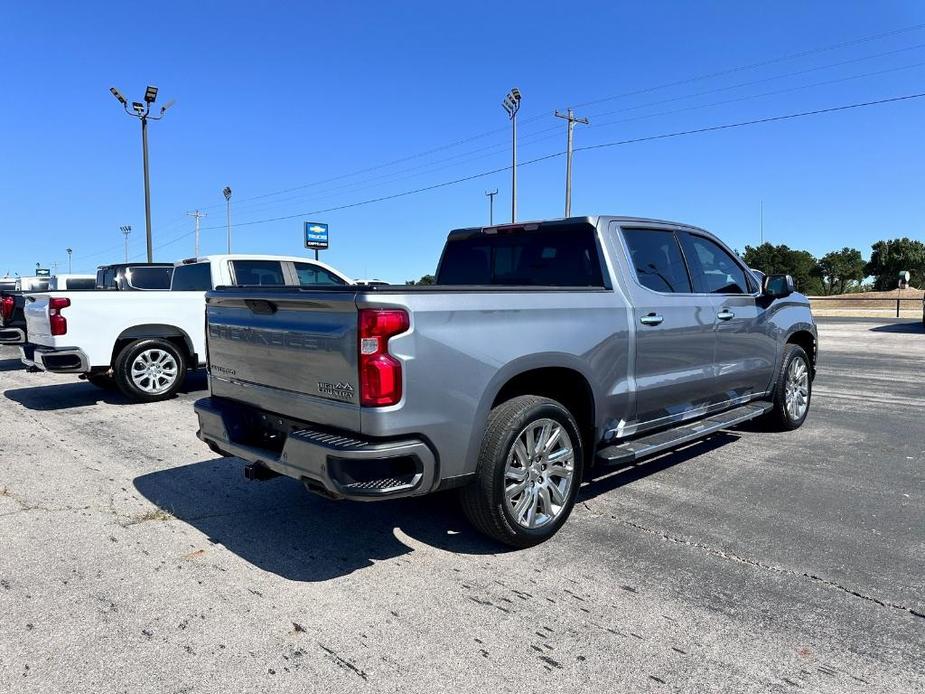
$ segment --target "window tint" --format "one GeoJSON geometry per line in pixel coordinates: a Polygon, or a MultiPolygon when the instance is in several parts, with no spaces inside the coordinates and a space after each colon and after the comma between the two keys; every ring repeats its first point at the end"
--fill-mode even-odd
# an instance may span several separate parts
{"type": "Polygon", "coordinates": [[[128,281],[131,286],[137,289],[170,289],[173,267],[131,267],[126,269],[125,274],[128,281]]]}
{"type": "Polygon", "coordinates": [[[305,263],[295,262],[294,264],[298,277],[299,285],[303,287],[310,286],[325,285],[329,286],[347,284],[344,280],[323,268],[309,263],[305,263]]]}
{"type": "Polygon", "coordinates": [[[631,262],[636,272],[639,281],[643,286],[656,291],[668,293],[690,293],[692,289],[686,267],[674,232],[658,230],[624,229],[623,233],[629,250],[631,262]]]}
{"type": "Polygon", "coordinates": [[[447,242],[435,284],[452,285],[560,286],[565,287],[604,287],[593,226],[566,225],[544,227],[536,232],[519,230],[494,234],[477,233],[467,238],[452,239],[447,242]]]}
{"type": "Polygon", "coordinates": [[[178,266],[174,269],[171,291],[207,291],[212,289],[211,267],[209,262],[198,263],[178,266]]]}
{"type": "Polygon", "coordinates": [[[231,260],[236,285],[241,286],[251,285],[256,286],[282,286],[286,284],[280,261],[266,260],[231,260]]]}
{"type": "Polygon", "coordinates": [[[745,272],[729,253],[713,241],[704,237],[684,233],[681,238],[697,292],[704,293],[733,294],[745,294],[751,291],[745,272]]]}

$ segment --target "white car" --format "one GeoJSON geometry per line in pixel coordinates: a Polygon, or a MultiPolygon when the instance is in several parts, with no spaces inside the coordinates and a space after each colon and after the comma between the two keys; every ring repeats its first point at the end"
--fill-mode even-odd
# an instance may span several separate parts
{"type": "Polygon", "coordinates": [[[218,286],[303,286],[308,287],[352,284],[352,280],[324,263],[293,256],[249,255],[215,255],[184,260],[175,264],[170,290],[141,292],[69,291],[49,291],[28,295],[24,309],[29,342],[21,346],[22,361],[28,368],[60,373],[74,373],[101,387],[116,386],[133,401],[147,402],[169,398],[180,388],[188,369],[204,366],[206,352],[204,326],[205,292],[218,286]]]}

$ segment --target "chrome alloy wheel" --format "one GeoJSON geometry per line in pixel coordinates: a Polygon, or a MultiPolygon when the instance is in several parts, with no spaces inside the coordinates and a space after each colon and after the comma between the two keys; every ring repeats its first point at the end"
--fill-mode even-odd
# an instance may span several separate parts
{"type": "Polygon", "coordinates": [[[159,395],[169,390],[176,381],[178,374],[178,364],[173,355],[162,349],[152,348],[141,352],[135,357],[130,369],[130,376],[132,381],[140,390],[153,395],[159,395]]]}
{"type": "Polygon", "coordinates": [[[505,502],[514,518],[520,526],[530,529],[539,528],[553,521],[562,510],[570,494],[574,476],[575,454],[570,437],[564,427],[557,421],[547,418],[542,418],[529,423],[518,435],[508,455],[504,474],[505,502]]]}
{"type": "Polygon", "coordinates": [[[809,374],[806,362],[801,358],[794,358],[788,368],[785,386],[785,399],[787,412],[793,422],[799,421],[805,414],[808,407],[809,397],[809,374]]]}

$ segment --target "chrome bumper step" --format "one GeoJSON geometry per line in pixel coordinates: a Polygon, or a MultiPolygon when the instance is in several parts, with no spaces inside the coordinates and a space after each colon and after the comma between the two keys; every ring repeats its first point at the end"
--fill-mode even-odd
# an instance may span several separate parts
{"type": "Polygon", "coordinates": [[[601,449],[596,454],[598,464],[625,464],[702,438],[716,432],[756,418],[766,413],[773,407],[772,403],[765,401],[756,401],[733,409],[652,434],[601,449]]]}

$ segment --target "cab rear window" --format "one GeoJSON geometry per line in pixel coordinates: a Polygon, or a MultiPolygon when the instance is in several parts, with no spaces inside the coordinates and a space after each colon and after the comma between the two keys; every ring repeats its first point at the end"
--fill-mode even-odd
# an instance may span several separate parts
{"type": "Polygon", "coordinates": [[[497,233],[475,233],[467,238],[448,239],[435,282],[442,285],[483,285],[577,287],[604,287],[604,282],[593,226],[571,224],[544,226],[534,231],[520,230],[506,233],[504,228],[497,233]]]}

